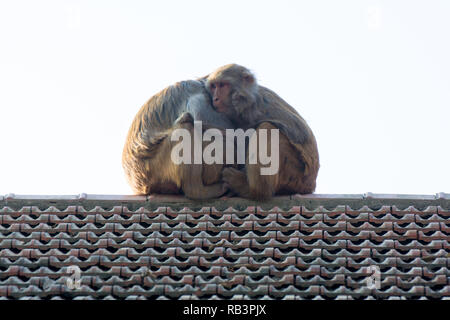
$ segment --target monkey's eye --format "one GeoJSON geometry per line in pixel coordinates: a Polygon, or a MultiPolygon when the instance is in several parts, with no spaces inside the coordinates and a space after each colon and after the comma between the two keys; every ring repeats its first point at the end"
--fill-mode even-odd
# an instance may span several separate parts
{"type": "Polygon", "coordinates": [[[217,86],[213,83],[211,83],[210,87],[211,89],[215,89],[216,87],[217,86]]]}

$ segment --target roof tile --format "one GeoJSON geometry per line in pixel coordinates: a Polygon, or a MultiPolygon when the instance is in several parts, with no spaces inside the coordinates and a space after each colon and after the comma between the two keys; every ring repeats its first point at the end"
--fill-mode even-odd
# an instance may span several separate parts
{"type": "Polygon", "coordinates": [[[450,277],[449,211],[450,203],[446,194],[415,197],[408,195],[317,195],[282,197],[274,200],[274,205],[257,206],[243,200],[224,200],[208,203],[193,203],[181,197],[152,196],[145,197],[89,195],[49,197],[9,195],[0,199],[0,299],[273,299],[449,299],[450,277]],[[78,267],[81,274],[81,288],[69,289],[66,282],[72,266],[78,267]],[[380,271],[380,289],[369,289],[368,281],[380,271]]]}

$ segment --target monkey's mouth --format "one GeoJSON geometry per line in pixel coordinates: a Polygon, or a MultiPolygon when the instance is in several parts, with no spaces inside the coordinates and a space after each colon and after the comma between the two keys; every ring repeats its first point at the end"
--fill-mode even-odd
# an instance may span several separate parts
{"type": "Polygon", "coordinates": [[[221,105],[214,105],[216,111],[220,113],[222,113],[226,112],[226,107],[225,107],[221,105]]]}

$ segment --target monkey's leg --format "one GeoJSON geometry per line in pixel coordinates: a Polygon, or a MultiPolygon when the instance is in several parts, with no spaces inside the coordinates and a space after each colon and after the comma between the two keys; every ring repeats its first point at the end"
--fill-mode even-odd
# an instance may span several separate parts
{"type": "MultiPolygon", "coordinates": [[[[220,182],[222,178],[222,171],[224,167],[224,165],[226,161],[225,157],[226,151],[224,145],[225,147],[225,142],[223,139],[222,144],[223,148],[224,147],[222,151],[223,158],[218,161],[210,164],[206,164],[206,162],[203,166],[202,175],[203,184],[208,185],[214,184],[220,182]]],[[[203,144],[203,151],[204,153],[206,147],[211,143],[209,142],[204,141],[203,144]]],[[[205,126],[204,131],[209,127],[205,126]]],[[[224,131],[222,134],[225,135],[224,131]]]]}
{"type": "MultiPolygon", "coordinates": [[[[185,163],[177,166],[178,170],[178,174],[181,178],[181,187],[186,197],[193,199],[204,199],[217,198],[224,194],[227,190],[224,183],[216,183],[220,181],[220,171],[222,164],[213,164],[209,165],[203,164],[187,164],[185,163]],[[211,183],[208,185],[204,185],[207,183],[211,183]],[[219,171],[217,166],[220,166],[219,171]]],[[[179,119],[186,119],[182,121],[177,121],[177,125],[189,131],[191,139],[191,155],[190,159],[194,161],[195,157],[194,152],[196,152],[195,147],[196,143],[202,143],[202,141],[194,141],[195,137],[193,125],[190,120],[187,112],[179,119]]],[[[203,148],[201,148],[202,155],[203,157],[203,148]]]]}
{"type": "Polygon", "coordinates": [[[261,175],[261,165],[249,165],[247,168],[247,176],[249,187],[250,198],[264,201],[270,199],[275,194],[278,178],[278,174],[270,175],[261,175]]]}
{"type": "MultiPolygon", "coordinates": [[[[272,197],[276,191],[279,179],[279,172],[277,171],[272,174],[263,175],[261,169],[268,166],[263,165],[258,161],[254,164],[250,163],[249,159],[249,155],[247,152],[246,161],[246,168],[245,172],[240,171],[232,168],[226,168],[223,172],[223,179],[230,187],[230,188],[240,196],[258,200],[266,200],[272,197]]],[[[262,123],[257,129],[255,133],[259,139],[261,135],[260,134],[261,129],[265,129],[267,134],[267,146],[266,150],[272,150],[271,145],[271,134],[270,129],[276,129],[271,123],[262,123]]]]}
{"type": "Polygon", "coordinates": [[[294,146],[284,134],[280,133],[279,136],[279,151],[280,163],[278,179],[276,185],[275,194],[293,194],[297,193],[304,194],[312,193],[315,189],[318,166],[318,156],[315,148],[313,142],[308,142],[299,146],[294,146]]]}
{"type": "MultiPolygon", "coordinates": [[[[247,164],[247,179],[249,184],[250,198],[265,200],[276,194],[292,194],[299,193],[303,194],[312,193],[315,188],[315,180],[317,176],[318,165],[318,156],[315,147],[315,141],[310,141],[296,148],[283,133],[279,132],[278,148],[279,150],[279,163],[278,172],[272,175],[261,175],[261,169],[265,167],[258,163],[255,165],[247,164]],[[311,168],[306,175],[306,168],[311,168]],[[298,148],[302,151],[301,154],[298,148]]],[[[277,129],[271,123],[262,123],[257,130],[264,129],[277,129]]],[[[268,146],[267,150],[272,150],[271,145],[272,141],[268,133],[267,142],[268,146]]]]}
{"type": "Polygon", "coordinates": [[[301,192],[304,186],[303,179],[304,181],[304,175],[305,167],[301,157],[298,151],[289,141],[286,136],[280,133],[280,157],[279,180],[275,192],[277,194],[284,194],[305,193],[301,192]]]}
{"type": "Polygon", "coordinates": [[[277,190],[279,182],[280,167],[283,165],[283,154],[282,147],[280,144],[280,139],[272,141],[272,129],[279,130],[270,123],[265,122],[258,126],[256,132],[258,135],[258,160],[256,164],[250,164],[247,157],[247,163],[246,167],[250,193],[250,198],[260,200],[267,200],[274,196],[277,190]],[[266,152],[272,153],[272,142],[278,144],[279,153],[277,158],[273,160],[278,161],[277,169],[275,172],[268,174],[263,174],[263,168],[267,168],[267,165],[262,165],[259,158],[261,155],[261,143],[266,143],[266,152]],[[263,138],[260,131],[263,130],[267,133],[266,140],[259,141],[259,140],[263,138]]]}

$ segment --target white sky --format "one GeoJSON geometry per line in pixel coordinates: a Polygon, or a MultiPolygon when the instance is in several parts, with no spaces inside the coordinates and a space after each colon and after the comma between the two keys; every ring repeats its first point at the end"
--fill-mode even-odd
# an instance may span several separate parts
{"type": "Polygon", "coordinates": [[[366,192],[431,194],[450,191],[450,133],[450,1],[363,1],[229,1],[1,1],[0,7],[0,194],[77,194],[82,192],[105,194],[131,194],[121,167],[121,153],[129,126],[140,106],[153,94],[175,82],[205,75],[221,65],[234,62],[248,67],[255,72],[260,83],[271,88],[297,109],[314,131],[318,142],[321,165],[316,193],[362,193],[366,192]]]}

